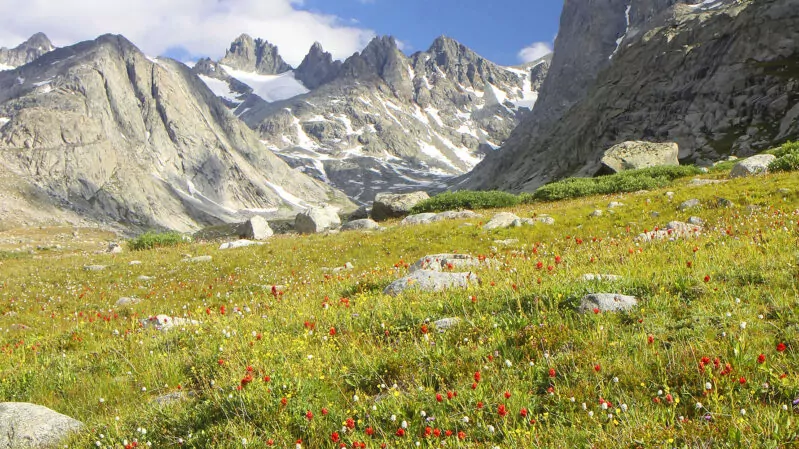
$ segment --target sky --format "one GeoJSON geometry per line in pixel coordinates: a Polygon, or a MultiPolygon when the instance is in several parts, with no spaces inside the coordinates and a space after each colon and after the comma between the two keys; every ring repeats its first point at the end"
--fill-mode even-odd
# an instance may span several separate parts
{"type": "Polygon", "coordinates": [[[490,60],[503,65],[514,65],[536,59],[551,50],[557,30],[562,0],[376,0],[0,0],[0,47],[14,47],[36,32],[45,32],[56,46],[66,46],[107,33],[124,35],[150,56],[165,55],[184,60],[193,60],[205,56],[218,59],[238,35],[244,33],[263,38],[278,46],[281,54],[288,63],[297,66],[314,42],[318,41],[337,59],[343,59],[360,50],[376,35],[394,35],[406,53],[426,50],[437,36],[446,35],[459,41],[490,60]]]}

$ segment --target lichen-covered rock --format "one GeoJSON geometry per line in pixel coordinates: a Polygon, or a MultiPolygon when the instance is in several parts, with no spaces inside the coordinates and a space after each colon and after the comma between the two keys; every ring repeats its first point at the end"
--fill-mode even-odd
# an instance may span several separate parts
{"type": "Polygon", "coordinates": [[[402,194],[380,193],[376,195],[372,208],[371,215],[374,220],[379,221],[385,220],[391,218],[398,218],[408,216],[413,207],[422,201],[429,199],[429,195],[425,192],[419,191],[417,192],[402,194]]]}
{"type": "Polygon", "coordinates": [[[380,228],[380,225],[372,219],[365,218],[346,222],[341,228],[342,231],[363,230],[376,230],[380,228]]]}
{"type": "Polygon", "coordinates": [[[776,160],[776,156],[769,154],[762,154],[750,157],[736,164],[730,172],[730,178],[734,178],[750,176],[767,173],[769,164],[775,160],[776,160]]]}
{"type": "Polygon", "coordinates": [[[407,290],[418,290],[428,292],[440,291],[448,289],[462,288],[466,288],[471,284],[479,283],[479,279],[475,274],[466,272],[452,273],[447,273],[429,270],[417,270],[407,276],[397,280],[385,288],[384,293],[388,295],[395,296],[407,290]]]}
{"type": "Polygon", "coordinates": [[[583,297],[578,310],[582,313],[594,311],[605,312],[611,312],[628,311],[637,306],[638,302],[636,297],[618,294],[598,293],[600,294],[590,294],[583,297]]]}
{"type": "Polygon", "coordinates": [[[309,234],[318,233],[338,229],[341,225],[341,221],[336,209],[328,207],[322,208],[311,208],[299,214],[295,218],[295,227],[296,231],[302,234],[309,234]]]}
{"type": "Polygon", "coordinates": [[[627,141],[612,147],[605,152],[601,160],[602,164],[611,171],[616,173],[628,170],[633,170],[651,167],[669,165],[679,165],[678,157],[679,149],[677,143],[658,143],[639,141],[627,141]]]}
{"type": "Polygon", "coordinates": [[[84,426],[81,422],[42,406],[28,403],[6,402],[0,404],[0,447],[19,449],[33,449],[54,447],[71,433],[80,429],[84,426]]]}
{"type": "Polygon", "coordinates": [[[239,226],[239,236],[245,239],[258,240],[265,240],[272,236],[274,233],[266,219],[260,216],[254,216],[239,226]]]}

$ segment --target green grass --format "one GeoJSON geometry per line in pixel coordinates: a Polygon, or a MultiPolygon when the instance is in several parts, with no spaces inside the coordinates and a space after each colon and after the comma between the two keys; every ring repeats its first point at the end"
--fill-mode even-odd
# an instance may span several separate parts
{"type": "Polygon", "coordinates": [[[411,212],[415,214],[429,212],[440,212],[452,210],[477,209],[485,209],[511,207],[520,203],[520,197],[506,192],[494,191],[458,191],[456,192],[445,192],[423,201],[413,207],[411,212]]]}
{"type": "Polygon", "coordinates": [[[787,172],[799,170],[799,142],[788,142],[775,149],[768,151],[768,153],[773,154],[778,158],[769,164],[769,171],[776,172],[787,172]]]}
{"type": "Polygon", "coordinates": [[[541,187],[532,194],[532,199],[548,201],[552,201],[596,195],[630,192],[665,187],[675,180],[681,178],[696,175],[702,172],[694,166],[662,166],[643,169],[627,171],[611,175],[601,176],[593,178],[571,178],[551,183],[541,187]]]}
{"type": "Polygon", "coordinates": [[[415,226],[389,226],[386,232],[274,237],[265,245],[219,252],[217,242],[112,254],[75,251],[0,261],[0,400],[39,403],[86,422],[86,427],[62,444],[76,448],[121,448],[133,441],[158,447],[240,448],[245,447],[275,447],[334,448],[334,431],[343,443],[365,442],[368,447],[436,447],[503,448],[526,447],[626,448],[643,447],[794,447],[799,439],[794,401],[799,395],[799,305],[797,301],[799,196],[779,193],[784,188],[799,192],[799,180],[793,174],[775,174],[694,187],[679,179],[667,188],[676,193],[670,200],[663,189],[516,206],[506,209],[524,217],[547,213],[557,221],[553,227],[541,224],[488,232],[480,227],[495,211],[483,211],[483,219],[415,226]],[[407,272],[407,266],[424,255],[453,251],[490,257],[501,266],[476,270],[483,283],[468,290],[384,296],[381,289],[407,272]],[[720,195],[737,206],[702,209],[708,227],[699,237],[644,244],[635,241],[637,234],[689,216],[676,207],[690,197],[712,205],[720,195]],[[578,314],[574,309],[582,296],[593,291],[633,294],[641,304],[629,313],[578,314]],[[157,314],[184,316],[201,322],[165,332],[142,328],[139,322],[157,314]],[[579,281],[583,273],[621,274],[621,281],[589,283],[579,281]],[[440,334],[430,322],[447,317],[461,317],[460,325],[440,334]],[[589,221],[587,214],[613,200],[626,205],[589,221]],[[184,400],[159,406],[154,399],[174,392],[186,395],[184,400]],[[185,253],[214,256],[210,263],[183,262],[185,253]],[[141,298],[134,306],[114,306],[121,296],[141,298]],[[334,274],[321,268],[342,266],[350,261],[355,269],[334,274]],[[109,265],[105,271],[83,271],[86,264],[109,265]],[[425,436],[426,426],[454,435],[425,436]],[[746,207],[751,204],[762,207],[751,215],[746,207]],[[396,435],[406,421],[405,436],[396,435]],[[503,246],[494,241],[516,239],[503,246]]]}
{"type": "Polygon", "coordinates": [[[181,245],[191,240],[188,237],[176,232],[164,232],[158,233],[149,231],[129,241],[128,245],[131,250],[143,250],[181,245]]]}

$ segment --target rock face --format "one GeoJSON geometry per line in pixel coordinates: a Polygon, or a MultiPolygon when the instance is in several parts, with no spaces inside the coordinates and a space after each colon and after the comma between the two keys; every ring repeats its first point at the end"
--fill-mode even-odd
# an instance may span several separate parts
{"type": "Polygon", "coordinates": [[[345,191],[356,203],[367,204],[380,191],[396,193],[440,187],[444,180],[468,171],[503,142],[521,118],[535,103],[538,91],[549,66],[549,57],[518,67],[501,67],[488,61],[455,40],[443,37],[436,40],[427,51],[406,56],[391,37],[379,37],[345,61],[336,61],[316,42],[297,69],[280,75],[281,83],[295,82],[299,88],[289,95],[266,99],[257,84],[266,85],[272,81],[259,81],[251,76],[237,80],[251,85],[249,91],[234,82],[224,58],[216,67],[208,64],[195,66],[195,71],[207,81],[241,119],[257,132],[269,148],[291,165],[318,179],[345,191]]]}
{"type": "Polygon", "coordinates": [[[231,45],[227,51],[225,57],[220,60],[220,64],[226,65],[235,69],[247,72],[254,72],[266,75],[274,75],[283,73],[293,69],[281,58],[277,47],[262,39],[254,39],[250,36],[246,34],[241,34],[231,45]]]}
{"type": "Polygon", "coordinates": [[[311,208],[297,215],[295,219],[295,230],[302,234],[320,233],[325,231],[337,229],[342,225],[336,209],[328,207],[323,208],[311,208]]]}
{"type": "Polygon", "coordinates": [[[8,402],[0,404],[0,447],[4,447],[26,449],[54,447],[70,433],[78,430],[83,427],[82,423],[67,416],[58,413],[45,407],[28,403],[19,403],[8,402]]]}
{"type": "Polygon", "coordinates": [[[0,119],[0,165],[15,173],[19,190],[34,189],[41,191],[54,204],[100,222],[111,221],[134,227],[167,228],[185,232],[209,225],[240,222],[254,210],[279,217],[321,202],[352,207],[343,194],[290,168],[263,145],[185,65],[168,59],[150,60],[122,36],[107,36],[49,52],[33,62],[12,71],[0,72],[0,119]]]}
{"type": "Polygon", "coordinates": [[[746,159],[736,164],[730,172],[730,178],[745,177],[760,174],[764,174],[768,172],[768,167],[770,163],[777,159],[775,156],[770,154],[761,154],[746,159]]]}
{"type": "Polygon", "coordinates": [[[679,150],[677,143],[657,143],[637,141],[628,141],[614,146],[607,150],[601,160],[603,167],[611,172],[616,173],[628,170],[632,170],[658,166],[670,165],[674,166],[679,164],[678,158],[679,150]]]}
{"type": "Polygon", "coordinates": [[[628,311],[637,306],[637,301],[636,297],[617,294],[600,293],[587,295],[581,299],[581,303],[578,310],[583,313],[595,311],[604,312],[611,312],[628,311]]]}
{"type": "Polygon", "coordinates": [[[18,46],[12,49],[4,48],[0,48],[0,72],[4,69],[2,66],[6,66],[6,68],[15,68],[30,63],[43,55],[55,49],[46,35],[42,33],[36,33],[27,40],[18,46]]]}
{"type": "Polygon", "coordinates": [[[479,278],[475,275],[471,273],[444,273],[436,271],[426,270],[417,270],[409,275],[394,282],[385,288],[384,293],[393,296],[395,296],[407,290],[419,290],[427,292],[439,291],[456,288],[466,288],[473,283],[479,283],[479,278]]]}
{"type": "Polygon", "coordinates": [[[397,218],[407,216],[413,207],[422,201],[429,199],[429,194],[420,191],[404,194],[380,193],[376,195],[372,208],[371,215],[373,219],[379,221],[391,218],[397,218]]]}
{"type": "Polygon", "coordinates": [[[722,0],[710,3],[697,0],[602,0],[590,2],[566,1],[550,73],[543,85],[535,110],[513,132],[500,151],[485,160],[466,178],[459,181],[458,188],[502,189],[512,191],[531,191],[547,181],[575,175],[593,175],[599,170],[602,150],[623,141],[638,140],[677,142],[682,162],[705,164],[730,154],[749,155],[799,135],[799,97],[793,94],[799,81],[799,71],[794,70],[799,43],[799,12],[795,0],[750,1],[722,0]]]}

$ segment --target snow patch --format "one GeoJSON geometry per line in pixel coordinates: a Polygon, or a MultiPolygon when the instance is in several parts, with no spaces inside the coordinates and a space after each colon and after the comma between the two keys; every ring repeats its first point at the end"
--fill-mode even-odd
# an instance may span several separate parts
{"type": "Polygon", "coordinates": [[[6,124],[10,122],[10,119],[6,117],[0,117],[0,128],[1,128],[6,124]]]}
{"type": "Polygon", "coordinates": [[[612,54],[608,58],[609,60],[612,59],[619,50],[630,29],[630,23],[631,23],[630,19],[631,3],[626,8],[625,14],[626,18],[626,28],[624,34],[620,38],[616,40],[616,47],[612,54]]]}
{"type": "Polygon", "coordinates": [[[1,64],[0,65],[0,72],[13,70],[17,67],[1,64]]]}
{"type": "Polygon", "coordinates": [[[425,108],[425,112],[432,117],[435,122],[441,127],[445,126],[439,114],[439,110],[431,106],[427,106],[429,107],[425,108]]]}
{"type": "Polygon", "coordinates": [[[208,87],[215,95],[231,102],[238,104],[242,102],[236,97],[239,95],[231,90],[229,84],[225,81],[210,77],[205,75],[199,74],[198,76],[208,87]]]}
{"type": "Polygon", "coordinates": [[[231,76],[251,87],[256,95],[268,102],[274,102],[284,100],[308,93],[309,91],[301,82],[296,79],[293,71],[289,71],[278,75],[263,75],[252,72],[248,72],[236,70],[228,66],[222,65],[220,66],[231,76]]]}
{"type": "Polygon", "coordinates": [[[282,199],[286,202],[290,204],[301,208],[309,206],[303,200],[293,195],[280,186],[267,181],[264,182],[282,199]]]}
{"type": "Polygon", "coordinates": [[[438,148],[431,144],[426,142],[419,142],[420,149],[422,153],[432,158],[433,159],[441,162],[455,170],[458,171],[458,170],[451,162],[438,148]]]}

